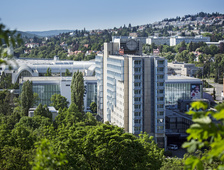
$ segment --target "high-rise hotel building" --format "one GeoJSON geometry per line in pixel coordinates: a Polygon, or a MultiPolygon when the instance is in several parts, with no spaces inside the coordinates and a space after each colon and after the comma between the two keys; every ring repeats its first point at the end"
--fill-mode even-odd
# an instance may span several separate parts
{"type": "Polygon", "coordinates": [[[97,55],[95,60],[96,64],[97,90],[97,98],[98,114],[102,117],[104,122],[108,121],[112,124],[122,127],[128,132],[137,135],[142,131],[154,136],[157,143],[161,147],[165,146],[165,81],[167,62],[164,58],[153,56],[142,55],[141,46],[141,42],[131,39],[120,39],[113,42],[107,43],[104,44],[104,53],[97,55]]]}

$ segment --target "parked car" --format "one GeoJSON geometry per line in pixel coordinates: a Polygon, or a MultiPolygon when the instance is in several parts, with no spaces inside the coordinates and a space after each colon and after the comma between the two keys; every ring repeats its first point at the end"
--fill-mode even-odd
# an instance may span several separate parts
{"type": "Polygon", "coordinates": [[[175,144],[169,144],[168,147],[169,150],[178,150],[178,146],[175,144]]]}

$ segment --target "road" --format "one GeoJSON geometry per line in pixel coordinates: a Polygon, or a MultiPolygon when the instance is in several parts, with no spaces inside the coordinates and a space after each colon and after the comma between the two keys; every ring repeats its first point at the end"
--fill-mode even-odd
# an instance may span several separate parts
{"type": "Polygon", "coordinates": [[[216,99],[218,102],[222,102],[221,95],[222,90],[223,92],[223,84],[214,83],[214,80],[212,79],[204,79],[215,88],[216,94],[216,99]]]}

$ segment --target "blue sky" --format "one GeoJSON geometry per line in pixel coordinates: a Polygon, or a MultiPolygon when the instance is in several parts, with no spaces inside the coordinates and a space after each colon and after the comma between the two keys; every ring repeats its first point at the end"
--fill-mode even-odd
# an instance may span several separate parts
{"type": "Polygon", "coordinates": [[[16,29],[22,31],[41,31],[52,30],[67,29],[72,30],[85,28],[86,30],[97,29],[104,29],[123,26],[125,23],[126,27],[129,23],[133,26],[151,23],[167,18],[174,18],[177,16],[183,16],[187,14],[195,14],[202,11],[209,13],[215,12],[224,13],[224,0],[109,0],[43,0],[1,0],[0,5],[0,14],[1,22],[11,29],[16,29]]]}

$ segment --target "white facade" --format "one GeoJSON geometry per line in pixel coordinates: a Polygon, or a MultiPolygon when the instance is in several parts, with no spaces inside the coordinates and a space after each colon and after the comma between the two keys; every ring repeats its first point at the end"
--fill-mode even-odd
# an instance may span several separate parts
{"type": "Polygon", "coordinates": [[[210,37],[204,37],[201,35],[193,37],[184,37],[178,36],[170,37],[170,46],[174,46],[182,42],[183,41],[185,41],[185,43],[189,43],[191,42],[195,43],[202,42],[210,42],[210,37]]]}
{"type": "Polygon", "coordinates": [[[173,75],[186,76],[190,76],[190,77],[194,76],[199,69],[204,69],[202,68],[196,67],[195,64],[184,63],[176,62],[171,62],[173,63],[168,63],[168,75],[172,75],[175,74],[173,75]]]}
{"type": "Polygon", "coordinates": [[[146,40],[146,44],[152,45],[150,44],[154,43],[156,45],[162,45],[167,44],[165,45],[170,45],[170,37],[148,37],[146,40]]]}
{"type": "MultiPolygon", "coordinates": [[[[118,42],[104,43],[104,55],[98,55],[96,58],[96,76],[99,83],[97,89],[103,89],[98,92],[98,98],[103,98],[102,102],[103,108],[98,107],[98,112],[100,116],[102,116],[104,122],[110,121],[109,122],[123,128],[128,132],[137,135],[142,131],[154,136],[155,136],[157,142],[160,146],[164,146],[165,132],[165,84],[167,63],[165,59],[159,57],[138,55],[139,52],[137,47],[130,49],[131,56],[127,50],[125,55],[119,55],[117,51],[119,46],[118,42]]],[[[125,45],[125,41],[121,41],[122,45],[126,49],[125,45]]],[[[130,41],[134,40],[128,40],[126,42],[130,41]]]]}
{"type": "MultiPolygon", "coordinates": [[[[52,95],[56,93],[61,95],[67,98],[67,102],[68,100],[70,106],[71,102],[71,83],[72,77],[23,77],[20,81],[20,87],[26,81],[32,81],[33,85],[33,91],[37,93],[40,99],[38,100],[38,104],[40,103],[49,105],[51,103],[50,99],[52,95]]],[[[84,97],[84,112],[86,112],[90,111],[90,103],[93,102],[97,102],[96,99],[97,91],[96,86],[97,88],[97,82],[96,77],[93,76],[89,77],[84,77],[85,94],[84,97]]]]}
{"type": "Polygon", "coordinates": [[[46,72],[48,68],[50,68],[52,73],[52,75],[61,76],[65,73],[67,68],[71,73],[73,73],[79,70],[79,71],[83,72],[86,76],[92,76],[93,73],[95,69],[95,61],[80,61],[64,60],[60,60],[56,55],[53,60],[35,59],[18,59],[6,61],[10,64],[8,65],[1,65],[0,68],[0,73],[5,72],[3,73],[8,73],[12,74],[12,83],[18,82],[19,78],[27,76],[30,77],[34,77],[43,76],[46,72]],[[9,65],[11,65],[13,69],[9,69],[9,65]]]}

